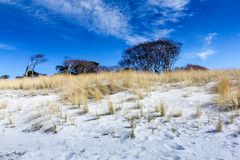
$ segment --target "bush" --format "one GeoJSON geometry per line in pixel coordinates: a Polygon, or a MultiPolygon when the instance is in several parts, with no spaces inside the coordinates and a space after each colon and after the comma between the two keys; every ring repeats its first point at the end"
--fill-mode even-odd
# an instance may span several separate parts
{"type": "Polygon", "coordinates": [[[208,68],[198,65],[192,64],[188,64],[184,67],[179,67],[175,68],[176,71],[185,70],[183,71],[196,70],[204,70],[202,71],[206,70],[210,70],[208,68]]]}
{"type": "Polygon", "coordinates": [[[2,75],[1,77],[0,75],[0,79],[9,79],[10,76],[8,75],[2,75]]]}

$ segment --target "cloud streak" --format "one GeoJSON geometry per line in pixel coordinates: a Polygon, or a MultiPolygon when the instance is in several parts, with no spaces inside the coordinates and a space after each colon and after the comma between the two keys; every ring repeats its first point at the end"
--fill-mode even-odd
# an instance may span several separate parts
{"type": "Polygon", "coordinates": [[[190,3],[190,0],[143,0],[136,1],[132,0],[114,3],[107,3],[107,0],[86,0],[82,1],[78,0],[28,0],[24,1],[10,0],[0,0],[0,3],[3,3],[16,6],[27,11],[31,15],[36,17],[44,21],[53,20],[57,17],[58,18],[63,19],[72,24],[81,26],[89,31],[109,36],[113,36],[117,38],[125,40],[127,43],[132,44],[164,37],[168,37],[175,29],[166,27],[166,23],[176,23],[182,18],[186,16],[187,5],[190,3]],[[132,3],[135,6],[131,7],[132,3]]]}
{"type": "Polygon", "coordinates": [[[0,43],[0,50],[14,50],[17,49],[13,46],[6,44],[0,43]]]}
{"type": "Polygon", "coordinates": [[[219,33],[210,33],[203,39],[206,41],[207,45],[213,44],[212,43],[212,42],[218,34],[219,33]]]}
{"type": "Polygon", "coordinates": [[[161,7],[168,8],[179,11],[182,10],[184,10],[186,6],[190,1],[191,0],[148,0],[148,2],[150,5],[157,6],[161,7]]]}
{"type": "Polygon", "coordinates": [[[205,61],[206,59],[207,61],[207,58],[215,54],[216,52],[216,51],[212,49],[208,49],[202,52],[197,53],[196,55],[200,58],[205,61]]]}

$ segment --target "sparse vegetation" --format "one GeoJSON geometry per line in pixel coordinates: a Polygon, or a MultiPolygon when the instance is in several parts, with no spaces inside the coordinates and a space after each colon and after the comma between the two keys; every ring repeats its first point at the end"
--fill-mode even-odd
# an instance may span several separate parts
{"type": "Polygon", "coordinates": [[[115,115],[116,111],[112,101],[110,99],[108,102],[108,110],[109,114],[113,115],[114,113],[115,115]]]}
{"type": "Polygon", "coordinates": [[[83,107],[83,111],[84,113],[88,113],[89,111],[88,105],[87,102],[84,102],[83,107]]]}
{"type": "Polygon", "coordinates": [[[100,119],[101,117],[96,111],[96,119],[100,119]]]}
{"type": "Polygon", "coordinates": [[[150,113],[148,113],[147,118],[147,122],[150,123],[151,122],[153,118],[150,113]]]}
{"type": "Polygon", "coordinates": [[[130,128],[130,138],[133,139],[135,138],[135,134],[134,131],[136,127],[136,122],[135,122],[137,118],[138,120],[138,117],[136,116],[132,116],[129,118],[130,128]]]}
{"type": "Polygon", "coordinates": [[[223,122],[221,118],[220,117],[219,115],[216,123],[216,132],[222,132],[223,130],[223,122]]]}
{"type": "Polygon", "coordinates": [[[159,113],[160,117],[164,117],[166,115],[166,111],[164,102],[161,102],[160,105],[155,108],[155,111],[159,113]]]}
{"type": "Polygon", "coordinates": [[[202,112],[200,108],[201,107],[197,107],[196,111],[193,116],[196,118],[200,118],[202,116],[202,112]]]}
{"type": "Polygon", "coordinates": [[[6,109],[8,105],[8,102],[7,101],[3,101],[1,102],[0,103],[0,109],[6,109]]]}

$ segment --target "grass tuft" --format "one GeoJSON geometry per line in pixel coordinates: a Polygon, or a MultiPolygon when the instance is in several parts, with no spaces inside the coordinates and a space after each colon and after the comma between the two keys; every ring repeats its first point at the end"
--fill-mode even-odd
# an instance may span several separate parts
{"type": "Polygon", "coordinates": [[[223,130],[223,122],[221,118],[219,117],[218,117],[216,125],[216,131],[218,132],[222,132],[223,130]]]}
{"type": "Polygon", "coordinates": [[[233,110],[238,110],[240,107],[240,87],[239,83],[238,86],[234,85],[229,79],[225,78],[224,78],[220,80],[217,85],[217,91],[218,95],[217,102],[221,107],[223,109],[228,111],[233,110]]]}
{"type": "Polygon", "coordinates": [[[8,105],[8,102],[7,101],[3,101],[1,102],[0,103],[0,109],[7,109],[8,105]]]}
{"type": "Polygon", "coordinates": [[[108,102],[108,110],[109,114],[113,115],[114,113],[115,115],[116,111],[112,101],[110,99],[108,102]]]}

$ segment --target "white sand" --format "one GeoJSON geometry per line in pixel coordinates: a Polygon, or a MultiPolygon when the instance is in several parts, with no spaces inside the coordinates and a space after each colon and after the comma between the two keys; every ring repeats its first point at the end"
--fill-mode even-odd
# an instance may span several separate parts
{"type": "Polygon", "coordinates": [[[33,91],[0,91],[0,102],[8,102],[8,107],[5,109],[0,109],[0,160],[18,159],[25,160],[47,160],[51,159],[56,160],[95,159],[107,159],[111,160],[120,159],[142,159],[140,160],[172,159],[176,160],[181,159],[185,160],[189,159],[194,160],[211,159],[240,160],[240,117],[235,118],[233,123],[229,124],[231,112],[218,112],[216,106],[212,105],[216,95],[210,93],[209,88],[213,85],[210,84],[203,87],[156,87],[154,91],[148,92],[143,100],[131,100],[132,94],[128,92],[122,92],[107,97],[99,102],[89,101],[89,114],[83,114],[81,109],[72,108],[70,104],[65,104],[60,99],[59,95],[53,93],[45,94],[49,91],[38,91],[32,97],[33,91]],[[136,108],[137,103],[144,104],[143,117],[134,121],[136,128],[134,129],[135,139],[130,139],[130,123],[127,118],[133,115],[140,115],[140,109],[136,108]],[[101,115],[100,119],[96,119],[96,112],[100,115],[107,112],[109,99],[111,99],[115,108],[119,111],[114,115],[101,115]],[[163,100],[166,104],[167,111],[165,117],[159,117],[154,108],[163,100]],[[217,133],[215,130],[219,113],[224,123],[223,132],[217,133]],[[193,116],[199,106],[202,113],[200,119],[193,116]],[[181,117],[172,117],[169,116],[178,112],[182,113],[181,117]],[[153,121],[148,123],[147,118],[149,114],[153,121]]]}

